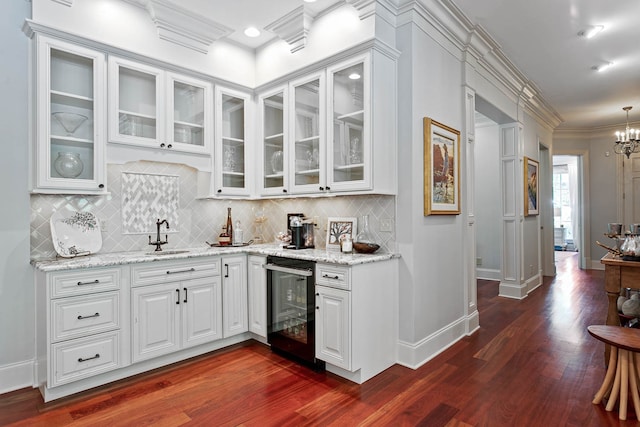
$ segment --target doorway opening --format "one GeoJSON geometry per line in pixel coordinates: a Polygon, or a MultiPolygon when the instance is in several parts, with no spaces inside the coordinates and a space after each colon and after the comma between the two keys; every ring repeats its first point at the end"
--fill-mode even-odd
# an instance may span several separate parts
{"type": "Polygon", "coordinates": [[[554,247],[555,251],[565,251],[578,252],[581,248],[581,232],[580,209],[579,156],[571,155],[557,155],[553,157],[553,207],[554,229],[554,247]]]}

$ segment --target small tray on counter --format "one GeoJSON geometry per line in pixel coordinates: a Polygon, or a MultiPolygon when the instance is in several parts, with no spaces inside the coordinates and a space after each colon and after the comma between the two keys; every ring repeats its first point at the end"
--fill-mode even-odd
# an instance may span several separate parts
{"type": "Polygon", "coordinates": [[[216,242],[217,243],[204,242],[211,247],[218,247],[222,248],[233,247],[242,247],[247,246],[253,243],[253,240],[250,240],[250,241],[242,243],[223,245],[222,245],[216,242]]]}

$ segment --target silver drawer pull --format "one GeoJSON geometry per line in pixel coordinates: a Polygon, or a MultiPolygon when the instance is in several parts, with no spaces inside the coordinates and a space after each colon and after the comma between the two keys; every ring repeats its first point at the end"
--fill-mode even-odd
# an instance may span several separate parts
{"type": "Polygon", "coordinates": [[[80,320],[92,318],[98,317],[100,316],[99,312],[94,313],[96,314],[86,316],[78,315],[77,319],[80,320]]]}
{"type": "Polygon", "coordinates": [[[97,359],[101,356],[97,353],[95,356],[83,359],[84,358],[78,358],[78,362],[85,362],[91,360],[97,359]]]}
{"type": "Polygon", "coordinates": [[[101,282],[97,279],[93,281],[84,282],[80,282],[82,281],[77,282],[77,285],[80,286],[93,284],[97,284],[101,282]]]}
{"type": "Polygon", "coordinates": [[[309,277],[313,275],[313,271],[309,269],[305,269],[286,267],[269,263],[265,267],[265,269],[287,273],[302,276],[309,277]]]}
{"type": "Polygon", "coordinates": [[[332,276],[325,273],[325,274],[322,275],[323,278],[326,278],[338,280],[340,277],[337,275],[332,276]]]}
{"type": "Polygon", "coordinates": [[[196,269],[192,267],[192,268],[184,270],[180,270],[172,271],[169,270],[165,273],[168,274],[172,274],[183,273],[192,272],[196,271],[196,269]]]}

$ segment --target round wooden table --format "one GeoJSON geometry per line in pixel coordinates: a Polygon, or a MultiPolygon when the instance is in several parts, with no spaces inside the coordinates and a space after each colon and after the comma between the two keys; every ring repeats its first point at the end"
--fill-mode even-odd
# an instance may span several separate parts
{"type": "Polygon", "coordinates": [[[639,373],[637,369],[640,365],[640,330],[637,329],[606,325],[588,325],[588,332],[595,338],[611,346],[608,368],[602,385],[593,399],[593,404],[600,404],[608,396],[606,411],[612,411],[620,396],[619,413],[619,419],[627,420],[627,406],[630,389],[636,416],[640,420],[640,399],[638,387],[639,381],[639,373]]]}

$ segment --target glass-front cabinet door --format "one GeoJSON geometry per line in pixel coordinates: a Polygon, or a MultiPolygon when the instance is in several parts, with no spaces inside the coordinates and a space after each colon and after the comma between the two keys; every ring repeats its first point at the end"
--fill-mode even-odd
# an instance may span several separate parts
{"type": "Polygon", "coordinates": [[[325,100],[325,76],[324,71],[294,82],[290,83],[291,127],[290,134],[293,139],[290,149],[289,167],[290,171],[292,192],[299,193],[305,193],[325,191],[325,100]]]}
{"type": "Polygon", "coordinates": [[[104,91],[105,59],[102,53],[76,46],[46,37],[37,35],[37,114],[36,147],[33,167],[34,179],[33,191],[48,193],[102,193],[106,191],[106,177],[104,159],[105,134],[104,91]]]}
{"type": "Polygon", "coordinates": [[[216,86],[216,118],[215,122],[216,130],[215,158],[214,177],[214,195],[231,195],[238,196],[249,195],[249,179],[247,163],[248,153],[246,142],[247,132],[247,126],[249,122],[248,109],[250,95],[237,91],[216,86]]]}
{"type": "Polygon", "coordinates": [[[212,85],[207,82],[171,73],[167,73],[167,79],[169,87],[168,94],[168,113],[167,147],[195,153],[208,153],[213,139],[211,121],[213,117],[212,108],[212,85]]]}
{"type": "Polygon", "coordinates": [[[163,125],[164,121],[164,92],[163,71],[153,67],[120,58],[110,56],[109,62],[109,141],[160,148],[166,148],[163,125]]]}
{"type": "Polygon", "coordinates": [[[260,95],[259,104],[262,114],[261,123],[262,127],[261,142],[261,167],[262,175],[261,184],[261,195],[287,194],[288,179],[287,174],[288,170],[287,131],[288,120],[287,115],[287,100],[288,88],[284,87],[271,92],[260,95]]]}
{"type": "Polygon", "coordinates": [[[329,167],[327,169],[328,176],[327,185],[333,191],[361,190],[370,188],[371,151],[370,146],[370,102],[369,55],[364,55],[328,68],[327,72],[328,84],[328,116],[332,121],[328,130],[329,148],[327,154],[329,167]]]}

